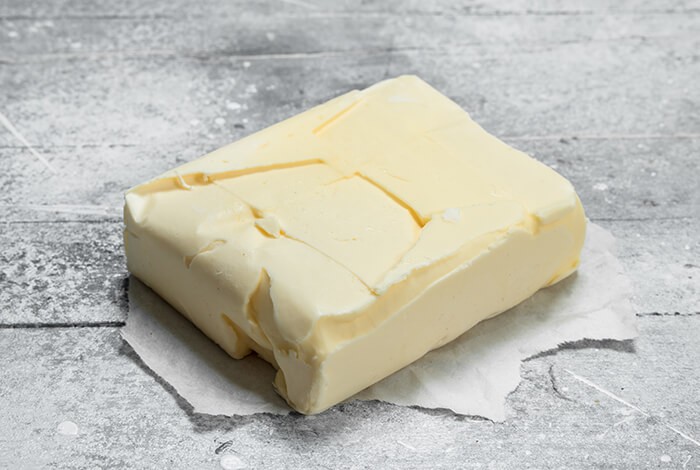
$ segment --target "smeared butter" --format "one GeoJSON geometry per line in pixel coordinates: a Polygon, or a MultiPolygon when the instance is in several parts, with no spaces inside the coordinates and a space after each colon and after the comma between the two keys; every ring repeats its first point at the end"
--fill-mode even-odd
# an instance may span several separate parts
{"type": "Polygon", "coordinates": [[[508,309],[544,287],[563,279],[576,269],[585,234],[585,215],[572,184],[549,168],[487,134],[460,107],[416,77],[404,76],[344,95],[209,154],[128,191],[125,199],[125,244],[129,270],[157,292],[236,359],[255,351],[278,369],[274,386],[293,407],[303,413],[317,413],[339,402],[455,338],[480,321],[508,309]]]}

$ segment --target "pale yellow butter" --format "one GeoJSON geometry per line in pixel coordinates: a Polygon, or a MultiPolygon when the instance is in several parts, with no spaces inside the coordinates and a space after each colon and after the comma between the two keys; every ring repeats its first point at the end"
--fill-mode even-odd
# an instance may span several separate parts
{"type": "Polygon", "coordinates": [[[347,94],[227,146],[130,190],[125,197],[125,243],[129,270],[156,291],[231,355],[240,359],[254,350],[278,369],[274,385],[293,407],[304,413],[317,413],[339,402],[460,335],[480,321],[508,309],[543,287],[561,280],[576,269],[587,226],[583,210],[572,185],[554,171],[489,135],[453,102],[416,77],[404,76],[347,94]]]}

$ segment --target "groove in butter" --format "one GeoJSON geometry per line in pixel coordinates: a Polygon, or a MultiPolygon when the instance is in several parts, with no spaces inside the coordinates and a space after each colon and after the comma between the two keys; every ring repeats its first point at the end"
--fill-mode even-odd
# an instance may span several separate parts
{"type": "Polygon", "coordinates": [[[321,412],[454,339],[479,322],[512,307],[543,287],[565,278],[577,268],[587,220],[572,185],[554,171],[485,132],[459,106],[415,76],[402,76],[341,96],[177,168],[126,193],[124,237],[129,270],[158,293],[236,359],[255,351],[278,370],[274,385],[291,406],[303,413],[321,412]]]}

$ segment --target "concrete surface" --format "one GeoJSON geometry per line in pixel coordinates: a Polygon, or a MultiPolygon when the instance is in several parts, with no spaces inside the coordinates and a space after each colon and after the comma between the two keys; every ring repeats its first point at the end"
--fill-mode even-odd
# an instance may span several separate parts
{"type": "Polygon", "coordinates": [[[0,242],[0,468],[700,468],[700,84],[700,1],[508,1],[488,4],[482,2],[321,0],[240,1],[81,1],[2,0],[0,8],[0,242]],[[123,190],[174,166],[345,91],[403,73],[417,73],[465,107],[486,129],[556,168],[575,183],[590,217],[619,237],[619,254],[633,281],[641,336],[636,342],[579,343],[523,363],[523,382],[508,400],[512,417],[505,423],[374,402],[343,404],[317,417],[261,415],[229,418],[198,415],[139,363],[117,333],[126,316],[126,274],[121,242],[121,207],[123,190]]]}

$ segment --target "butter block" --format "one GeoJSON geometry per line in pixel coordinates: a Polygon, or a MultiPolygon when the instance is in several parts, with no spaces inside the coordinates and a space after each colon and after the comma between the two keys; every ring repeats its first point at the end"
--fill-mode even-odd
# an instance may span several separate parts
{"type": "Polygon", "coordinates": [[[290,405],[304,414],[321,412],[461,335],[480,321],[507,310],[540,289],[566,277],[576,269],[585,234],[586,221],[583,208],[571,184],[553,170],[485,133],[459,106],[415,76],[402,76],[341,96],[177,168],[130,190],[126,195],[124,236],[128,268],[236,359],[255,351],[277,369],[274,386],[290,405]]]}

